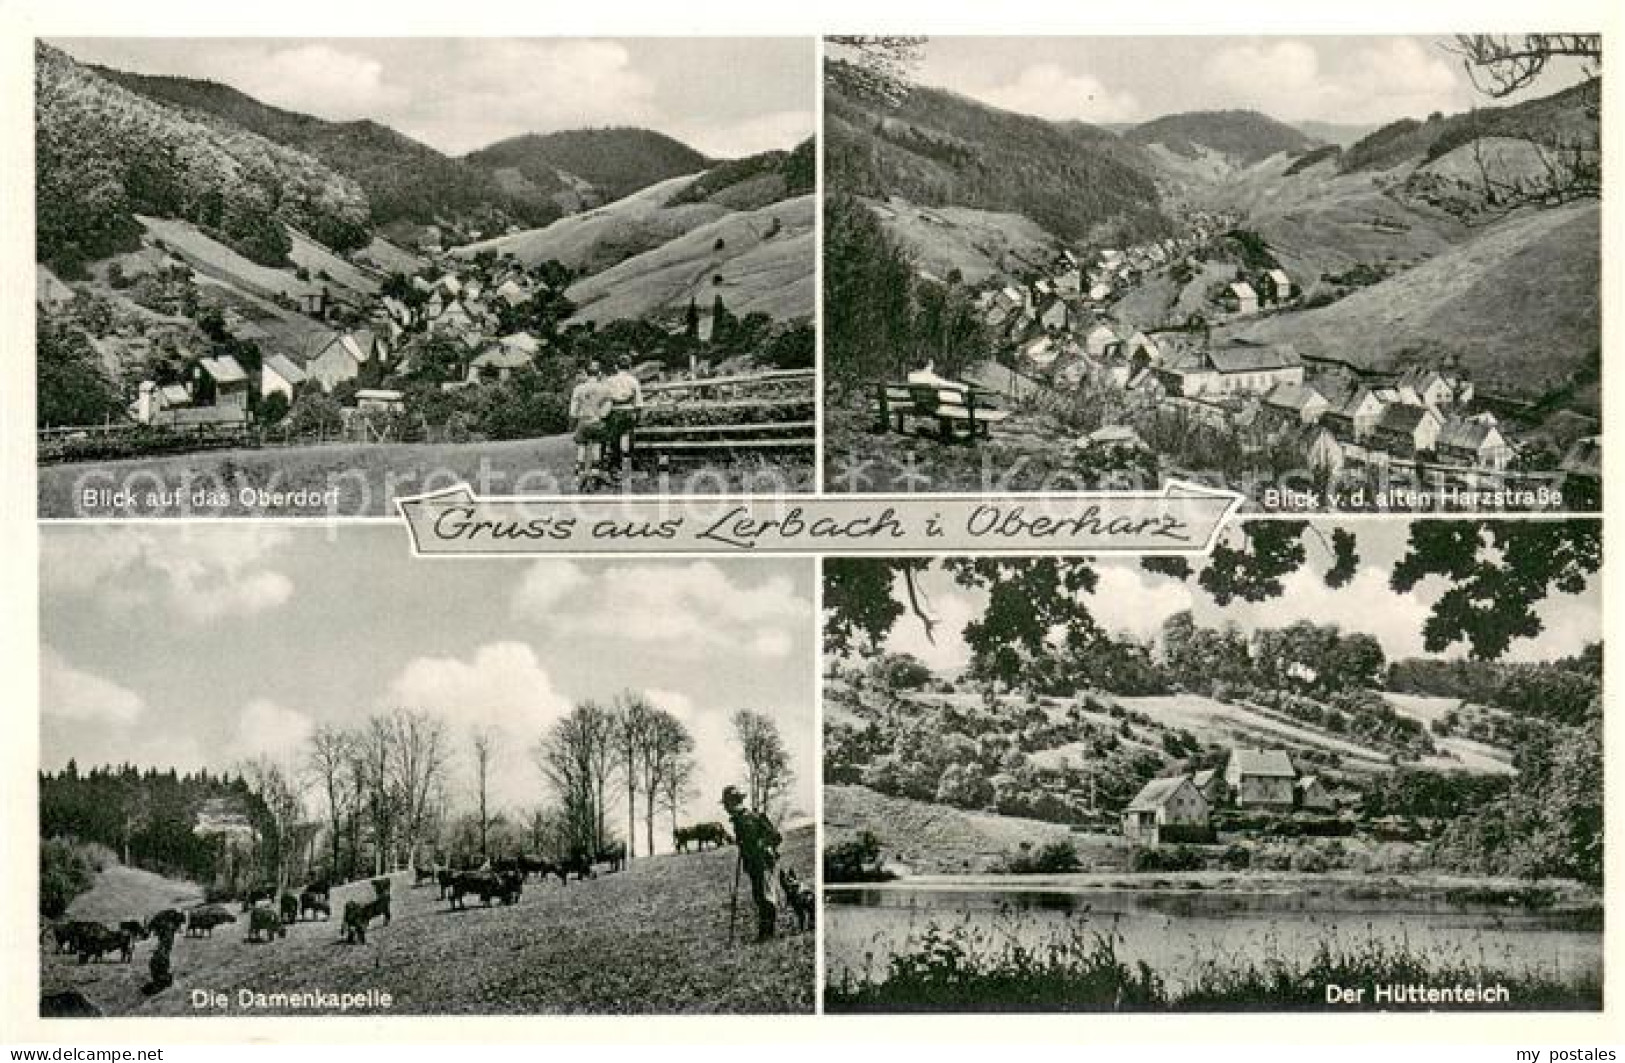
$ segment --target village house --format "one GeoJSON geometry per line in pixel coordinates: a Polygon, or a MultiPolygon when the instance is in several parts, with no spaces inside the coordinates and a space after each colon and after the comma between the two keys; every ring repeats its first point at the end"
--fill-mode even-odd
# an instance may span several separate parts
{"type": "Polygon", "coordinates": [[[238,408],[246,411],[249,401],[250,382],[246,372],[233,356],[226,355],[212,357],[206,356],[198,359],[194,371],[193,395],[212,393],[213,400],[209,405],[226,408],[238,408]]]}
{"type": "Polygon", "coordinates": [[[1225,781],[1238,806],[1292,808],[1295,800],[1294,787],[1296,773],[1285,751],[1236,748],[1231,753],[1225,770],[1225,781]]]}
{"type": "Polygon", "coordinates": [[[358,377],[363,366],[382,353],[374,333],[368,329],[336,335],[306,363],[304,370],[307,378],[315,382],[325,391],[330,392],[341,383],[358,377]]]}
{"type": "Polygon", "coordinates": [[[1143,844],[1158,845],[1167,828],[1183,828],[1193,831],[1204,829],[1209,825],[1210,805],[1187,774],[1175,778],[1155,779],[1146,784],[1122,813],[1122,832],[1126,839],[1143,844]]]}
{"type": "Polygon", "coordinates": [[[1342,404],[1324,412],[1320,421],[1342,438],[1356,443],[1371,437],[1386,405],[1368,388],[1361,386],[1342,404]]]}
{"type": "Polygon", "coordinates": [[[533,355],[518,347],[501,344],[496,344],[487,348],[470,360],[467,377],[469,383],[475,383],[508,380],[514,372],[530,366],[533,361],[533,355]]]}
{"type": "Polygon", "coordinates": [[[1259,289],[1263,302],[1273,305],[1284,303],[1292,299],[1297,292],[1289,276],[1284,270],[1277,268],[1269,270],[1262,274],[1259,280],[1259,289]]]}
{"type": "Polygon", "coordinates": [[[1304,363],[1291,345],[1263,345],[1239,341],[1229,346],[1212,348],[1187,359],[1166,363],[1157,369],[1170,393],[1186,397],[1266,393],[1281,384],[1303,384],[1305,377],[1304,363]]]}
{"type": "Polygon", "coordinates": [[[1373,441],[1391,454],[1408,455],[1431,453],[1435,450],[1443,421],[1433,410],[1425,406],[1394,403],[1385,407],[1373,431],[1373,441]]]}
{"type": "Polygon", "coordinates": [[[1336,810],[1336,802],[1331,793],[1317,776],[1306,775],[1296,780],[1294,787],[1295,807],[1306,810],[1326,812],[1336,810]]]}
{"type": "Polygon", "coordinates": [[[1227,796],[1223,773],[1216,769],[1204,769],[1196,772],[1192,777],[1193,784],[1208,802],[1210,808],[1216,808],[1223,803],[1227,796]]]}
{"type": "Polygon", "coordinates": [[[1436,369],[1419,367],[1410,367],[1395,382],[1395,389],[1402,394],[1408,393],[1415,396],[1414,403],[1437,408],[1457,405],[1470,400],[1471,396],[1470,384],[1466,393],[1461,392],[1459,378],[1447,375],[1436,369]]]}
{"type": "Polygon", "coordinates": [[[1437,437],[1436,449],[1440,458],[1448,461],[1501,471],[1506,469],[1513,457],[1513,449],[1497,427],[1468,420],[1451,419],[1445,422],[1437,437]]]}
{"type": "Polygon", "coordinates": [[[1115,347],[1120,346],[1120,339],[1110,327],[1104,324],[1098,324],[1086,334],[1083,341],[1085,353],[1096,359],[1101,359],[1115,347]]]}
{"type": "Polygon", "coordinates": [[[263,399],[274,393],[282,393],[290,403],[294,400],[296,391],[307,379],[303,370],[285,355],[277,353],[267,356],[262,360],[260,394],[263,399]]]}
{"type": "Polygon", "coordinates": [[[1092,432],[1078,442],[1080,449],[1107,453],[1120,452],[1143,452],[1149,450],[1148,446],[1132,426],[1120,425],[1106,425],[1092,432]]]}
{"type": "Polygon", "coordinates": [[[391,389],[362,389],[356,392],[356,409],[361,412],[404,413],[405,406],[403,392],[391,389]]]}
{"type": "Polygon", "coordinates": [[[1568,476],[1593,484],[1600,483],[1602,447],[1600,436],[1594,435],[1578,439],[1569,446],[1559,464],[1560,470],[1568,476]]]}
{"type": "Polygon", "coordinates": [[[1342,471],[1348,459],[1347,449],[1334,433],[1323,425],[1308,428],[1304,441],[1304,449],[1309,467],[1327,477],[1334,477],[1342,471]]]}
{"type": "Polygon", "coordinates": [[[1259,298],[1255,289],[1245,281],[1238,281],[1229,284],[1220,295],[1220,304],[1230,312],[1243,315],[1256,313],[1259,308],[1259,298]]]}
{"type": "Polygon", "coordinates": [[[1317,423],[1329,407],[1329,403],[1321,393],[1309,384],[1282,383],[1277,385],[1264,396],[1263,403],[1265,411],[1275,423],[1290,426],[1312,425],[1317,423]]]}

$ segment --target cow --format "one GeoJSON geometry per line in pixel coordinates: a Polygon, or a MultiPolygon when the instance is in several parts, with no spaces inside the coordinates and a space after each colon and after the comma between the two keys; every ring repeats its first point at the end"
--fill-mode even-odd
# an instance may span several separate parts
{"type": "Polygon", "coordinates": [[[286,938],[287,934],[286,926],[280,916],[279,912],[270,908],[254,908],[250,913],[249,928],[244,942],[267,942],[276,938],[286,938]]]}
{"type": "Polygon", "coordinates": [[[101,925],[90,921],[75,920],[53,924],[52,931],[57,953],[77,953],[81,936],[101,925]]]}
{"type": "Polygon", "coordinates": [[[81,965],[89,963],[94,957],[98,962],[106,954],[117,950],[121,962],[129,963],[133,957],[134,947],[134,937],[128,930],[116,929],[97,923],[89,925],[79,936],[77,946],[78,961],[81,965]]]}
{"type": "Polygon", "coordinates": [[[439,899],[444,899],[448,896],[450,888],[458,873],[449,867],[440,867],[436,873],[436,882],[439,892],[439,899]]]}
{"type": "Polygon", "coordinates": [[[413,884],[414,888],[428,882],[437,882],[439,868],[433,864],[429,865],[419,866],[414,867],[414,879],[413,884]]]}
{"type": "Polygon", "coordinates": [[[300,893],[316,897],[324,901],[330,900],[331,887],[329,882],[324,879],[306,885],[300,893]]]}
{"type": "Polygon", "coordinates": [[[120,922],[118,930],[131,934],[132,941],[139,941],[146,940],[150,935],[147,925],[139,920],[125,920],[120,922]]]}
{"type": "Polygon", "coordinates": [[[585,880],[596,877],[592,859],[584,853],[577,853],[564,858],[554,865],[553,873],[557,875],[561,883],[567,885],[570,875],[575,875],[578,880],[585,880]]]}
{"type": "Polygon", "coordinates": [[[731,844],[732,839],[723,825],[714,821],[694,824],[674,830],[673,839],[677,852],[686,852],[689,844],[693,843],[698,851],[704,851],[708,842],[715,848],[731,844]]]}
{"type": "Polygon", "coordinates": [[[607,864],[609,873],[615,873],[623,870],[627,856],[627,848],[624,842],[616,841],[606,846],[597,853],[595,863],[607,864]]]}
{"type": "Polygon", "coordinates": [[[540,856],[521,854],[515,858],[518,868],[522,875],[528,878],[533,875],[544,881],[550,875],[554,873],[554,863],[540,856]]]}
{"type": "Polygon", "coordinates": [[[174,908],[163,910],[155,914],[147,921],[146,928],[148,932],[163,937],[166,933],[170,935],[180,931],[186,926],[187,920],[183,914],[174,908]]]}
{"type": "Polygon", "coordinates": [[[298,918],[303,919],[307,917],[314,919],[317,914],[321,915],[324,920],[331,918],[331,906],[326,893],[317,893],[307,889],[301,893],[298,899],[298,918]]]}
{"type": "Polygon", "coordinates": [[[350,901],[345,903],[341,930],[344,940],[349,943],[365,944],[367,928],[374,919],[382,917],[387,927],[391,921],[391,905],[390,880],[386,878],[377,878],[370,881],[374,891],[374,897],[370,902],[350,901]]]}
{"type": "Polygon", "coordinates": [[[217,926],[237,922],[237,917],[219,905],[204,905],[187,912],[186,936],[212,936],[213,929],[217,926]]]}
{"type": "Polygon", "coordinates": [[[288,924],[296,922],[300,919],[301,910],[299,898],[290,892],[284,892],[281,896],[279,902],[279,913],[282,924],[288,924]]]}
{"type": "Polygon", "coordinates": [[[450,909],[457,910],[466,908],[463,897],[470,894],[478,895],[483,905],[488,906],[494,898],[506,905],[517,903],[522,894],[523,875],[517,870],[464,872],[456,874],[450,888],[450,909]]]}
{"type": "Polygon", "coordinates": [[[279,890],[273,885],[260,885],[249,888],[243,895],[241,900],[243,912],[248,912],[263,901],[273,901],[277,898],[279,890]]]}
{"type": "Polygon", "coordinates": [[[816,913],[816,896],[812,887],[802,884],[793,869],[784,866],[779,873],[779,881],[786,901],[795,919],[798,930],[805,932],[814,929],[816,913]]]}

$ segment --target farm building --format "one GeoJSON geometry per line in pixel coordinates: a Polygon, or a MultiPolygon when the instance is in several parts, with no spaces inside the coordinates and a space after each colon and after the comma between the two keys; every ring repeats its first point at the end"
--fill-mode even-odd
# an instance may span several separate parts
{"type": "Polygon", "coordinates": [[[1122,813],[1122,834],[1128,840],[1151,845],[1159,844],[1167,828],[1185,828],[1194,831],[1208,827],[1210,810],[1209,803],[1187,774],[1173,778],[1155,779],[1147,783],[1122,813]]]}
{"type": "Polygon", "coordinates": [[[296,389],[306,381],[306,374],[301,368],[285,355],[273,354],[262,360],[260,391],[261,397],[267,397],[273,393],[281,393],[291,402],[294,398],[296,389]]]}
{"type": "Polygon", "coordinates": [[[1496,425],[1487,425],[1473,421],[1452,419],[1446,422],[1438,435],[1436,447],[1440,456],[1451,461],[1501,471],[1510,464],[1513,454],[1511,447],[1496,425]]]}
{"type": "Polygon", "coordinates": [[[1408,454],[1434,451],[1443,425],[1439,416],[1426,406],[1393,403],[1385,407],[1373,431],[1373,438],[1391,453],[1408,454]]]}
{"type": "Polygon", "coordinates": [[[1331,811],[1336,809],[1336,802],[1330,792],[1317,776],[1307,775],[1296,780],[1294,787],[1295,804],[1298,808],[1315,811],[1331,811]]]}
{"type": "Polygon", "coordinates": [[[1303,385],[1306,369],[1295,349],[1289,345],[1267,345],[1238,342],[1227,346],[1213,348],[1190,358],[1156,367],[1170,393],[1186,397],[1235,394],[1265,394],[1281,384],[1303,385]]]}
{"type": "Polygon", "coordinates": [[[306,376],[320,385],[324,391],[330,391],[339,384],[357,377],[362,367],[379,353],[376,337],[370,330],[359,330],[355,332],[337,335],[305,365],[306,376]]]}
{"type": "Polygon", "coordinates": [[[1293,807],[1295,799],[1294,788],[1296,773],[1285,751],[1236,748],[1231,752],[1225,773],[1225,781],[1239,806],[1293,807]]]}
{"type": "Polygon", "coordinates": [[[1228,285],[1220,296],[1221,306],[1234,313],[1245,314],[1257,313],[1259,307],[1259,297],[1255,289],[1245,281],[1238,281],[1228,285]]]}

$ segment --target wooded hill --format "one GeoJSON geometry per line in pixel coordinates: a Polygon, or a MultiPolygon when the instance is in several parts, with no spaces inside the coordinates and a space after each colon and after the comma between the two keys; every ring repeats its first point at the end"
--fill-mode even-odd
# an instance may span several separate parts
{"type": "Polygon", "coordinates": [[[1221,110],[1184,113],[1164,116],[1134,127],[1122,134],[1125,140],[1144,145],[1160,144],[1175,154],[1195,159],[1203,149],[1219,153],[1246,164],[1259,162],[1275,154],[1301,152],[1315,147],[1315,141],[1300,130],[1256,111],[1246,110],[1221,110]]]}
{"type": "Polygon", "coordinates": [[[1151,163],[1140,148],[1099,127],[1078,123],[1056,123],[995,108],[944,90],[917,86],[895,107],[845,94],[839,78],[826,78],[825,172],[829,188],[868,198],[899,196],[916,203],[1021,213],[1066,240],[1125,240],[1173,232],[1173,224],[1163,213],[1151,163]]]}

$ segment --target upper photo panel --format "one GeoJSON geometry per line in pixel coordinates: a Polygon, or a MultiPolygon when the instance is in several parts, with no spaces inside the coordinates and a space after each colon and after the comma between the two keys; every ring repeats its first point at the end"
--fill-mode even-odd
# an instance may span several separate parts
{"type": "Polygon", "coordinates": [[[465,482],[484,494],[787,492],[813,489],[816,432],[814,359],[816,41],[808,39],[94,39],[43,40],[36,44],[38,499],[41,517],[393,516],[395,499],[465,482]]]}
{"type": "Polygon", "coordinates": [[[824,226],[825,482],[830,491],[1032,491],[1158,487],[1174,479],[1237,490],[1250,511],[1594,511],[1601,505],[1600,36],[1538,35],[1418,37],[829,38],[824,59],[824,226]]]}

